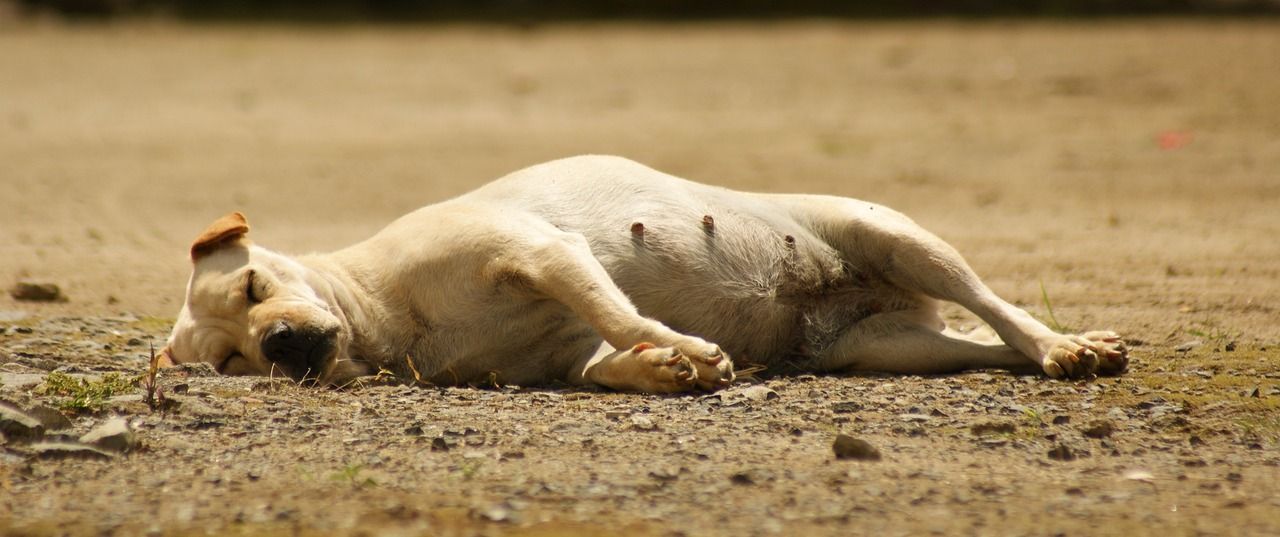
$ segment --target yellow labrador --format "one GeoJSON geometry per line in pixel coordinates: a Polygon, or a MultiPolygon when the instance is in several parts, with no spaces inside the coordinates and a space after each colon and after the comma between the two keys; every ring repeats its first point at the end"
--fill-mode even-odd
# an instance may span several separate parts
{"type": "Polygon", "coordinates": [[[405,377],[446,384],[492,381],[524,385],[560,380],[647,393],[721,388],[734,380],[732,357],[768,366],[785,364],[817,372],[861,370],[922,374],[977,368],[1038,368],[1054,379],[1124,371],[1128,360],[1125,346],[1115,333],[1058,334],[989,290],[955,250],[896,211],[872,203],[829,196],[743,193],[687,181],[618,157],[583,156],[550,162],[518,171],[466,195],[409,213],[364,242],[329,254],[289,257],[249,243],[245,218],[236,212],[213,223],[190,248],[194,267],[183,306],[164,353],[175,362],[207,361],[226,374],[281,374],[319,384],[338,385],[384,369],[405,377]],[[987,322],[1001,340],[979,341],[947,330],[936,311],[937,299],[957,302],[987,322]]]}

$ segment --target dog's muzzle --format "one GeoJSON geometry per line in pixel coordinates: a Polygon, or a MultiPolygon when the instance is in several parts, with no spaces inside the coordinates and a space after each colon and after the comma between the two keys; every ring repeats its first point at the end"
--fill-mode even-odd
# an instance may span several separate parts
{"type": "Polygon", "coordinates": [[[295,380],[314,379],[321,375],[326,361],[330,358],[335,347],[337,330],[311,327],[295,327],[284,321],[277,321],[263,339],[261,345],[263,356],[287,375],[295,380]]]}

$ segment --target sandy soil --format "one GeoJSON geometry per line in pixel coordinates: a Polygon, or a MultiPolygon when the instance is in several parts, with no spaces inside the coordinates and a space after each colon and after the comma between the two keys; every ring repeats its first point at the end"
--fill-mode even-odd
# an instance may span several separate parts
{"type": "Polygon", "coordinates": [[[248,213],[257,242],[284,251],[329,250],[359,240],[402,213],[532,163],[577,153],[617,153],[682,176],[742,189],[833,193],[882,202],[904,211],[960,249],[997,292],[1047,319],[1042,284],[1057,322],[1071,328],[1115,328],[1135,345],[1133,370],[1125,377],[1073,384],[990,372],[944,377],[773,377],[718,396],[654,397],[567,389],[372,387],[344,392],[302,389],[278,382],[169,371],[160,380],[177,407],[153,413],[134,390],[72,416],[71,428],[48,435],[76,437],[117,414],[133,419],[142,447],[107,459],[57,458],[11,437],[0,448],[0,526],[6,534],[492,534],[496,535],[1017,534],[1280,535],[1280,240],[1280,26],[1273,22],[1136,21],[1080,24],[956,23],[384,28],[187,28],[162,23],[109,26],[7,25],[0,30],[0,281],[56,282],[68,300],[40,304],[0,296],[0,398],[22,408],[72,406],[46,388],[51,369],[89,379],[144,371],[147,339],[162,339],[182,300],[188,243],[211,219],[235,209],[248,213]],[[864,438],[882,452],[879,462],[835,460],[830,444],[837,432],[864,438]]]}

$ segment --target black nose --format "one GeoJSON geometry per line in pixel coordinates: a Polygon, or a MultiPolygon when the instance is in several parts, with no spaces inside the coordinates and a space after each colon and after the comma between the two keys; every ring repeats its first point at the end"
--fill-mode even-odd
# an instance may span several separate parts
{"type": "Polygon", "coordinates": [[[261,347],[264,356],[287,375],[295,379],[315,378],[320,375],[325,360],[329,357],[334,346],[335,332],[318,328],[295,327],[284,321],[277,321],[262,340],[261,347]]]}

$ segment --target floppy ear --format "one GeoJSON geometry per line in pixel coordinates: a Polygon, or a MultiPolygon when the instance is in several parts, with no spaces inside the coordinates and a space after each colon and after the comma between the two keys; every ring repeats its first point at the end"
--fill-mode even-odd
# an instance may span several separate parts
{"type": "Polygon", "coordinates": [[[220,218],[211,224],[194,242],[191,247],[191,257],[194,262],[229,242],[237,240],[245,236],[249,230],[247,221],[242,213],[234,212],[220,218]]]}

